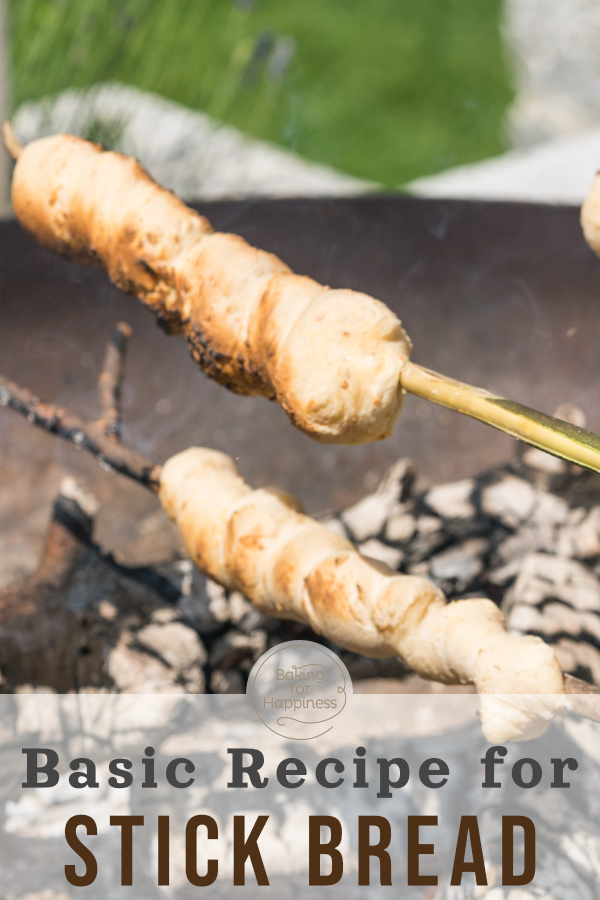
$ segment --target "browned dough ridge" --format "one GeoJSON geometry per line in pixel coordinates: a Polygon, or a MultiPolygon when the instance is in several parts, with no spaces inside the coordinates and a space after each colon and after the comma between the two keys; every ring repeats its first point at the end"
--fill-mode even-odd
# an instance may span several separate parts
{"type": "Polygon", "coordinates": [[[21,150],[15,166],[12,191],[13,207],[20,222],[41,244],[77,262],[104,266],[114,284],[142,300],[171,331],[184,331],[195,359],[205,373],[235,392],[278,400],[296,426],[320,442],[358,444],[389,437],[404,400],[399,378],[412,346],[397,317],[381,301],[352,290],[332,290],[293,272],[274,255],[251,247],[240,236],[214,232],[208,221],[154,181],[136,160],[71,135],[57,135],[32,142],[21,150]]]}

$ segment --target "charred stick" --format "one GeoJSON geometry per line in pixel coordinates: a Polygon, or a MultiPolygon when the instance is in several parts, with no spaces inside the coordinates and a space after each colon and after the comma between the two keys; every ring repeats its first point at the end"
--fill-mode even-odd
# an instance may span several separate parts
{"type": "Polygon", "coordinates": [[[124,372],[125,357],[128,341],[132,333],[129,325],[121,321],[116,328],[111,341],[107,345],[103,368],[99,378],[99,401],[101,416],[98,424],[102,427],[106,436],[117,441],[120,437],[120,393],[124,372]]]}
{"type": "Polygon", "coordinates": [[[103,425],[97,422],[86,422],[62,407],[43,402],[29,390],[11,382],[0,374],[0,406],[8,406],[25,417],[30,423],[71,442],[80,449],[84,449],[93,454],[100,464],[128,477],[156,492],[159,486],[161,467],[119,443],[105,433],[103,425]]]}

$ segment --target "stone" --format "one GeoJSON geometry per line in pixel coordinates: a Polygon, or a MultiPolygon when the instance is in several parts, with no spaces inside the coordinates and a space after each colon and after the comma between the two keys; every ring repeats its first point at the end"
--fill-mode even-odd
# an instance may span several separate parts
{"type": "Polygon", "coordinates": [[[309,161],[290,151],[250,137],[231,126],[212,119],[203,112],[196,111],[162,97],[124,84],[106,83],[83,89],[68,89],[54,97],[21,105],[12,119],[17,133],[24,142],[47,135],[64,132],[86,136],[92,131],[101,134],[97,138],[111,148],[138,158],[156,180],[185,199],[209,199],[265,196],[294,197],[352,196],[372,190],[376,186],[321,164],[309,161]]]}
{"type": "Polygon", "coordinates": [[[437,486],[431,489],[425,497],[425,502],[436,514],[444,518],[469,518],[475,515],[475,509],[472,499],[475,488],[475,481],[469,478],[458,481],[437,486]]]}

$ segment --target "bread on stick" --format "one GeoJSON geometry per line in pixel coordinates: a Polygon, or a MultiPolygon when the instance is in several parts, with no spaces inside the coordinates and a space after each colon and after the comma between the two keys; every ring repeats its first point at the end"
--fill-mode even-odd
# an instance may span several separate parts
{"type": "Polygon", "coordinates": [[[585,239],[590,247],[596,254],[600,255],[600,172],[594,180],[592,187],[582,206],[581,213],[581,224],[585,239]]]}
{"type": "Polygon", "coordinates": [[[167,461],[163,468],[159,496],[165,509],[178,526],[190,556],[203,571],[229,589],[239,589],[264,613],[303,622],[343,647],[372,657],[402,656],[417,674],[446,683],[474,683],[481,695],[482,723],[486,737],[493,742],[534,737],[543,732],[550,718],[564,707],[563,676],[552,648],[535,636],[508,636],[500,610],[491,601],[482,599],[447,603],[441,591],[423,578],[394,573],[382,564],[362,556],[350,542],[303,514],[296,500],[281,491],[269,489],[252,490],[242,479],[230,457],[216,451],[192,447],[167,461]]]}
{"type": "Polygon", "coordinates": [[[210,376],[236,392],[277,399],[298,428],[321,442],[359,444],[389,437],[404,400],[399,378],[412,346],[397,317],[381,302],[357,291],[328,289],[309,278],[295,275],[275,255],[253,248],[236,235],[214,233],[208,221],[155,183],[137,161],[74,136],[60,135],[33,141],[19,153],[13,177],[12,204],[19,221],[45,246],[79,262],[103,265],[114,283],[149,306],[170,329],[184,331],[198,365],[210,376]]]}

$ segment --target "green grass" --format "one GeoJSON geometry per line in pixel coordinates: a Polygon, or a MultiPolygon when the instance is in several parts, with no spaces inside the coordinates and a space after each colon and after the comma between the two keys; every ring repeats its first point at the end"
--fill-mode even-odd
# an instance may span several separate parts
{"type": "Polygon", "coordinates": [[[9,0],[14,104],[52,94],[67,87],[82,86],[105,80],[123,81],[156,92],[231,123],[250,134],[273,141],[355,175],[395,187],[415,177],[502,152],[502,118],[512,96],[498,28],[501,0],[316,0],[130,0],[9,0]]]}

